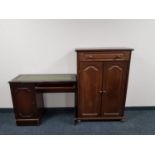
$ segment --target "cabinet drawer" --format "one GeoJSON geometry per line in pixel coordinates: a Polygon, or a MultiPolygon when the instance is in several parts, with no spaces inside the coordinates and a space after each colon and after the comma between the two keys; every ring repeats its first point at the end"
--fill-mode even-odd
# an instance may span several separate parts
{"type": "Polygon", "coordinates": [[[82,61],[112,61],[110,60],[114,61],[118,61],[129,60],[130,56],[130,53],[126,52],[112,53],[106,52],[108,53],[91,53],[93,52],[89,53],[88,52],[86,53],[79,53],[79,60],[82,61]]]}

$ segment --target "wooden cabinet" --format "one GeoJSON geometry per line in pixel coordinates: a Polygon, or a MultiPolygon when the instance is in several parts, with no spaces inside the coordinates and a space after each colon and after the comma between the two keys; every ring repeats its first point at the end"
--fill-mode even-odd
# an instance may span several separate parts
{"type": "Polygon", "coordinates": [[[43,111],[43,99],[42,94],[38,93],[35,93],[34,86],[33,84],[28,83],[24,84],[20,83],[10,83],[10,85],[12,96],[13,103],[15,114],[16,120],[16,124],[19,125],[38,125],[40,122],[40,118],[43,111]]]}
{"type": "Polygon", "coordinates": [[[129,68],[131,53],[132,49],[122,48],[124,49],[77,49],[77,70],[78,92],[78,101],[76,106],[77,112],[76,120],[111,119],[122,119],[124,114],[124,110],[126,94],[129,68]]]}

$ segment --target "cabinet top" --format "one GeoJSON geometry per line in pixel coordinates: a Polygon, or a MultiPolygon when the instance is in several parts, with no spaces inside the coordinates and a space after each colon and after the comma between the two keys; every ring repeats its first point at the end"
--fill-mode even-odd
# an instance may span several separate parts
{"type": "Polygon", "coordinates": [[[74,50],[77,52],[85,52],[83,51],[89,52],[87,51],[91,52],[92,50],[92,52],[96,51],[100,52],[100,51],[104,52],[102,51],[132,51],[135,49],[123,47],[107,47],[105,48],[78,48],[74,50]]]}
{"type": "Polygon", "coordinates": [[[9,82],[29,82],[27,83],[31,82],[29,83],[34,82],[76,82],[76,74],[26,74],[22,75],[19,75],[9,82]]]}

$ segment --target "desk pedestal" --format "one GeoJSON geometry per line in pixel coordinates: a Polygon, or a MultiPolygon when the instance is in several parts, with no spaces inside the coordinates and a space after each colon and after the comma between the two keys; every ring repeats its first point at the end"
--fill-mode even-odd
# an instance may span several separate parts
{"type": "Polygon", "coordinates": [[[43,98],[42,93],[38,92],[35,91],[35,85],[30,83],[10,83],[10,85],[12,96],[13,103],[16,120],[16,124],[19,125],[39,125],[40,121],[43,111],[43,98]]]}

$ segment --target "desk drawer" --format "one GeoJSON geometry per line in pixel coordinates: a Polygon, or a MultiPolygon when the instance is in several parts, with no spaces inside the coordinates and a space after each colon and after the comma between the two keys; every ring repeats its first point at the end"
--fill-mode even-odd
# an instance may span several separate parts
{"type": "Polygon", "coordinates": [[[101,53],[94,53],[90,52],[92,53],[86,52],[88,53],[79,53],[79,60],[82,61],[118,61],[129,60],[130,56],[131,55],[127,52],[121,52],[117,53],[113,52],[101,53]]]}
{"type": "Polygon", "coordinates": [[[55,83],[51,84],[36,84],[35,89],[37,92],[72,92],[76,91],[76,84],[74,83],[55,83]]]}

